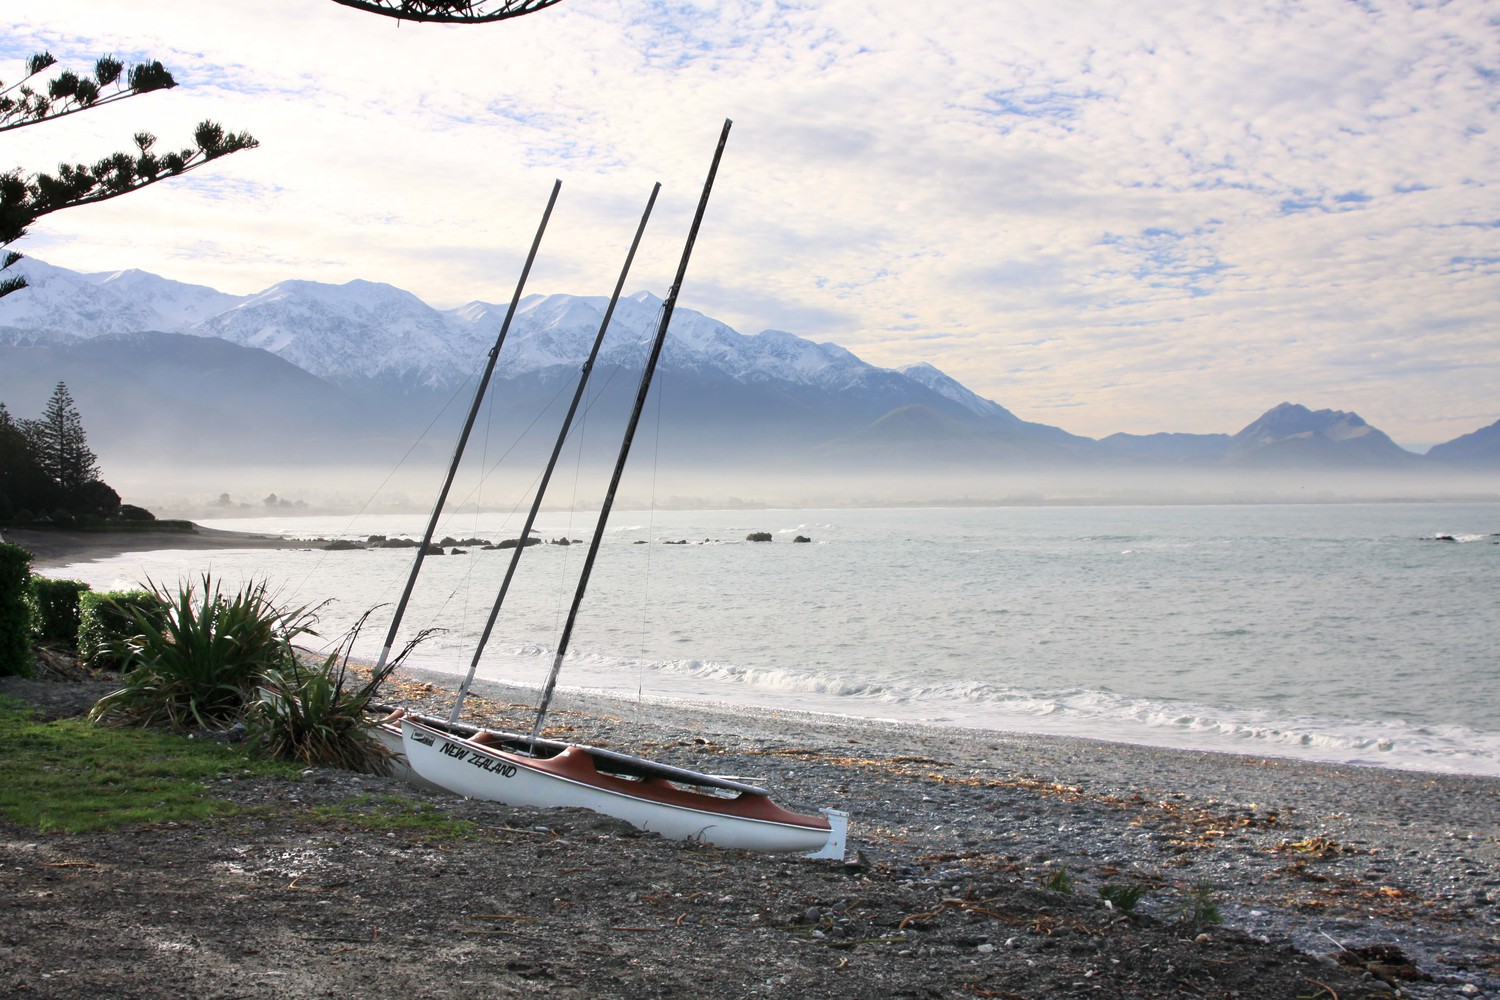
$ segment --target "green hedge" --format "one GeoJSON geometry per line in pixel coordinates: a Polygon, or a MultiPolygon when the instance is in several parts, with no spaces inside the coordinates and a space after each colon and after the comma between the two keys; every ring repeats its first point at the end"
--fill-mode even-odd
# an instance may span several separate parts
{"type": "Polygon", "coordinates": [[[85,663],[91,667],[118,671],[126,660],[121,643],[140,632],[133,611],[139,611],[151,621],[159,624],[166,608],[158,596],[147,590],[111,592],[91,592],[80,595],[79,604],[78,651],[85,663]]]}
{"type": "Polygon", "coordinates": [[[79,628],[80,596],[91,589],[89,585],[80,581],[51,579],[33,576],[31,580],[31,593],[35,609],[33,629],[40,641],[50,643],[63,643],[70,647],[76,645],[79,628]]]}
{"type": "Polygon", "coordinates": [[[31,611],[28,599],[31,554],[15,545],[0,543],[0,675],[14,675],[29,676],[32,671],[31,632],[31,611]]]}

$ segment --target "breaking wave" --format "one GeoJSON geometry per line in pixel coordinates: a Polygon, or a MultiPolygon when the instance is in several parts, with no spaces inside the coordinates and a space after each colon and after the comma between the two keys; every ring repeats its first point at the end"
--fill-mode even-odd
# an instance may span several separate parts
{"type": "MultiPolygon", "coordinates": [[[[1500,735],[1458,726],[1418,725],[1399,720],[1328,719],[1267,711],[1133,697],[1087,689],[1032,691],[980,682],[925,685],[905,685],[786,669],[760,669],[693,659],[643,661],[627,658],[586,654],[570,658],[566,674],[571,686],[616,694],[644,687],[654,697],[713,701],[759,709],[786,708],[907,723],[1082,737],[1166,747],[1401,769],[1500,776],[1500,735]]],[[[520,658],[547,658],[552,652],[534,644],[512,650],[520,658]]]]}

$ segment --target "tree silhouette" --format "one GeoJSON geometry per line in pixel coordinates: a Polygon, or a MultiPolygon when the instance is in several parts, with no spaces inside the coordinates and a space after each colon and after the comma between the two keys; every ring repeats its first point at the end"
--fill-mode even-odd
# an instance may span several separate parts
{"type": "Polygon", "coordinates": [[[0,402],[0,518],[10,518],[25,510],[51,510],[57,506],[57,488],[37,462],[21,424],[12,419],[4,404],[0,402]]]}
{"type": "Polygon", "coordinates": [[[448,23],[483,23],[516,17],[549,7],[561,0],[333,0],[341,5],[402,20],[448,23]]]}
{"type": "MultiPolygon", "coordinates": [[[[23,237],[32,223],[46,214],[113,198],[183,173],[227,154],[259,145],[248,132],[230,133],[207,119],[195,129],[192,147],[160,154],[153,150],[158,139],[147,131],[134,134],[135,152],[118,152],[90,164],[60,164],[55,174],[24,175],[19,167],[0,173],[0,248],[23,237]]],[[[28,82],[57,64],[49,52],[34,54],[26,63],[26,75],[17,83],[0,90],[0,132],[37,124],[177,85],[170,72],[156,60],[126,68],[110,55],[97,60],[91,75],[82,77],[70,70],[60,70],[43,85],[28,82]]],[[[26,287],[24,277],[12,276],[0,279],[0,298],[26,287]]],[[[0,260],[0,272],[12,266],[22,255],[6,250],[0,260]]]]}
{"type": "Polygon", "coordinates": [[[87,485],[98,479],[97,456],[88,448],[81,417],[65,384],[59,380],[40,420],[24,421],[22,427],[36,462],[45,474],[56,484],[65,500],[73,501],[82,496],[87,485]]]}
{"type": "Polygon", "coordinates": [[[12,130],[153,91],[175,87],[175,81],[167,70],[157,61],[135,65],[126,74],[124,64],[110,56],[98,58],[91,77],[80,77],[71,70],[62,70],[46,84],[44,93],[26,82],[57,63],[49,51],[33,55],[27,61],[25,78],[0,92],[0,132],[12,130]]]}

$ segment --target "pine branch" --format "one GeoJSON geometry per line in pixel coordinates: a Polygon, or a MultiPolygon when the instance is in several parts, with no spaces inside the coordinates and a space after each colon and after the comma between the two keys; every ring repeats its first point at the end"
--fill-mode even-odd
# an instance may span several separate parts
{"type": "Polygon", "coordinates": [[[341,5],[402,20],[447,23],[482,23],[503,20],[534,12],[557,3],[561,0],[332,0],[341,5]]]}
{"type": "MultiPolygon", "coordinates": [[[[179,175],[234,152],[257,147],[259,142],[247,132],[228,133],[219,124],[205,120],[194,130],[194,147],[159,155],[152,151],[157,139],[148,132],[135,134],[136,153],[118,152],[89,166],[84,164],[60,164],[55,174],[38,173],[27,180],[16,170],[0,173],[0,246],[6,246],[25,235],[29,225],[42,216],[64,209],[102,202],[179,175]]],[[[26,286],[23,278],[13,277],[0,281],[0,298],[26,286]]],[[[10,253],[0,269],[8,268],[21,255],[10,253]]]]}
{"type": "Polygon", "coordinates": [[[158,60],[134,65],[125,73],[123,64],[110,55],[98,58],[91,76],[82,77],[70,70],[61,70],[40,90],[25,82],[57,62],[48,52],[35,54],[27,63],[28,73],[22,81],[0,91],[0,132],[37,124],[158,90],[170,89],[176,85],[171,74],[158,60]]]}

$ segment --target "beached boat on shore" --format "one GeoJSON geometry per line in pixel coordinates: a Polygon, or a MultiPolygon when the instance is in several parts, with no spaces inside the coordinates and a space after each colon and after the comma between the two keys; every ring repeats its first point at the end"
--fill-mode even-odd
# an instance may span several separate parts
{"type": "MultiPolygon", "coordinates": [[[[542,726],[658,360],[731,123],[726,120],[671,290],[663,301],[662,314],[566,622],[529,736],[456,727],[459,713],[524,546],[517,546],[448,722],[404,715],[387,719],[378,728],[379,737],[397,754],[397,765],[416,783],[470,797],[532,807],[580,807],[624,820],[642,829],[671,838],[700,841],[730,848],[843,858],[847,815],[827,808],[816,815],[794,813],[774,803],[765,789],[731,778],[709,775],[603,749],[541,738],[542,726]]],[[[496,342],[456,452],[376,669],[379,673],[394,642],[397,628],[501,346],[496,342]]],[[[635,250],[633,245],[593,345],[521,537],[527,537],[603,338],[635,250]]],[[[636,242],[650,213],[649,203],[636,242]]]]}
{"type": "Polygon", "coordinates": [[[521,806],[583,808],[626,821],[640,829],[673,839],[693,840],[735,849],[808,854],[816,857],[843,858],[847,817],[837,810],[822,810],[820,815],[797,814],[776,804],[765,789],[731,778],[710,775],[591,746],[484,730],[461,734],[442,722],[406,716],[390,723],[401,732],[402,756],[413,777],[425,784],[465,796],[521,806]]]}

